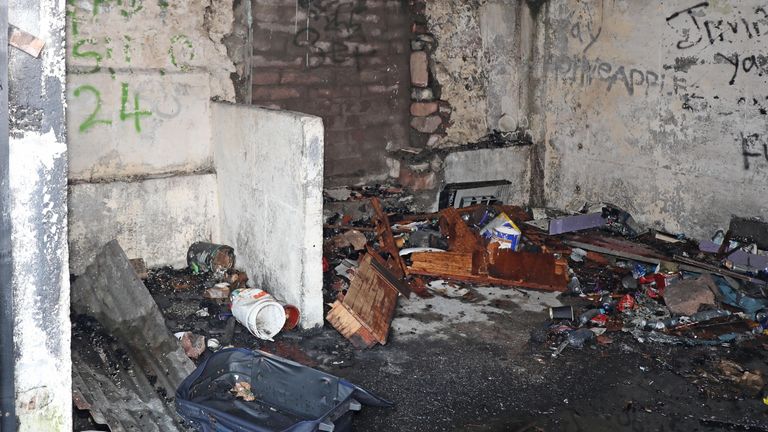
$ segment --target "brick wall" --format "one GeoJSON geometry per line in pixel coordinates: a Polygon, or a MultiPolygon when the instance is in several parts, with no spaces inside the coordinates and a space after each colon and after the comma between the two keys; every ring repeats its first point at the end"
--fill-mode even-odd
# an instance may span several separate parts
{"type": "Polygon", "coordinates": [[[253,23],[252,98],[255,104],[315,114],[323,117],[325,128],[326,182],[330,184],[364,180],[388,174],[386,152],[409,146],[411,80],[409,72],[410,43],[412,21],[407,0],[252,0],[253,23]]]}

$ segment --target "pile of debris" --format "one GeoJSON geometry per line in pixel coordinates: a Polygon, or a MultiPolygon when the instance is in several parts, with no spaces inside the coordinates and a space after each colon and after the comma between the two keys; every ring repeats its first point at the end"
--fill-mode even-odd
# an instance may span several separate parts
{"type": "Polygon", "coordinates": [[[200,242],[190,245],[187,256],[188,267],[184,269],[163,268],[148,270],[142,259],[129,260],[116,240],[106,244],[86,270],[72,285],[73,329],[73,388],[76,430],[91,430],[107,425],[111,430],[186,431],[190,426],[196,430],[334,430],[335,425],[348,425],[353,412],[361,409],[361,404],[388,407],[391,403],[336,377],[266,352],[250,350],[261,346],[253,340],[270,341],[280,332],[295,329],[301,318],[299,308],[279,301],[263,289],[247,287],[248,275],[235,268],[235,251],[229,246],[200,242]]]}
{"type": "Polygon", "coordinates": [[[568,305],[549,310],[550,323],[545,334],[534,337],[535,341],[551,343],[555,357],[567,346],[581,347],[590,342],[611,343],[611,332],[630,332],[637,340],[682,344],[715,344],[732,343],[762,335],[768,328],[768,300],[765,293],[768,271],[768,224],[735,217],[728,232],[717,232],[712,241],[697,242],[679,235],[642,229],[627,212],[610,205],[598,205],[577,214],[496,204],[444,209],[435,214],[410,214],[399,210],[385,211],[378,197],[353,196],[347,200],[355,205],[335,206],[343,209],[354,208],[354,218],[342,212],[330,216],[325,228],[325,300],[332,305],[326,319],[359,349],[386,343],[388,330],[399,296],[471,296],[477,286],[502,286],[562,292],[561,300],[568,305]]]}

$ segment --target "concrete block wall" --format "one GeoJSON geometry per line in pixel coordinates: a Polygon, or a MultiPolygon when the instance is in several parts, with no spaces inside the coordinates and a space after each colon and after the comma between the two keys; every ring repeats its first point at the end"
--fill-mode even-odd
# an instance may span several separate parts
{"type": "Polygon", "coordinates": [[[327,182],[339,184],[386,178],[389,168],[385,157],[388,151],[408,146],[410,114],[409,43],[411,22],[407,3],[400,0],[315,0],[309,2],[293,0],[253,0],[253,104],[298,111],[321,116],[325,127],[325,173],[327,182]]]}
{"type": "Polygon", "coordinates": [[[130,257],[145,257],[151,266],[184,264],[187,245],[201,239],[214,240],[218,231],[218,204],[212,179],[213,163],[211,148],[210,99],[234,100],[235,92],[230,74],[237,71],[222,40],[232,31],[234,19],[232,0],[217,2],[214,8],[207,0],[179,2],[106,2],[98,0],[67,1],[67,50],[69,169],[71,271],[81,272],[100,247],[113,238],[118,238],[130,257]]]}
{"type": "Polygon", "coordinates": [[[473,178],[476,171],[496,172],[497,161],[506,160],[510,169],[508,180],[527,178],[528,186],[518,189],[532,205],[575,209],[587,202],[607,201],[627,209],[643,224],[701,238],[711,236],[716,229],[726,227],[732,214],[767,218],[766,190],[768,167],[765,145],[766,97],[763,90],[768,83],[763,40],[768,31],[764,4],[758,1],[701,2],[678,0],[659,3],[650,2],[581,0],[526,2],[445,0],[425,3],[425,27],[436,43],[429,53],[429,83],[436,82],[440,98],[453,108],[438,147],[458,150],[492,130],[527,132],[534,144],[514,150],[515,160],[508,160],[510,149],[492,150],[492,159],[462,151],[438,160],[399,161],[422,171],[409,177],[419,184],[443,163],[437,179],[473,178]]]}
{"type": "MultiPolygon", "coordinates": [[[[305,328],[322,324],[321,240],[323,127],[319,118],[215,102],[211,100],[235,101],[235,84],[243,79],[242,67],[250,60],[235,52],[237,68],[228,55],[234,41],[248,39],[248,30],[242,28],[243,16],[235,17],[233,0],[173,2],[109,2],[87,0],[68,2],[68,45],[69,114],[67,119],[70,141],[69,192],[70,270],[79,275],[104,244],[116,238],[130,257],[143,257],[149,266],[186,266],[186,250],[191,243],[201,240],[231,244],[255,285],[266,287],[283,299],[299,306],[305,314],[301,324],[305,328]],[[286,178],[286,168],[295,174],[286,178]]],[[[239,1],[238,14],[248,10],[239,1]]]]}
{"type": "Polygon", "coordinates": [[[706,2],[677,0],[660,3],[623,1],[611,2],[573,0],[547,3],[535,16],[539,31],[538,59],[541,95],[532,116],[541,124],[544,159],[546,201],[555,206],[576,206],[585,201],[607,200],[628,209],[639,222],[700,238],[710,237],[717,228],[727,227],[731,215],[768,217],[768,159],[765,155],[768,70],[765,63],[768,24],[764,2],[755,0],[706,2]]]}
{"type": "Polygon", "coordinates": [[[323,126],[320,118],[304,114],[247,106],[213,103],[212,125],[216,138],[212,143],[216,167],[221,229],[220,241],[235,247],[238,266],[247,271],[254,286],[264,288],[281,300],[298,306],[302,313],[301,327],[306,328],[323,325],[322,296],[322,244],[323,126]]]}
{"type": "Polygon", "coordinates": [[[150,266],[169,265],[178,268],[186,266],[186,254],[188,246],[194,241],[205,240],[215,241],[219,239],[219,213],[218,192],[215,173],[182,175],[136,181],[114,181],[107,183],[82,183],[70,187],[69,205],[70,267],[73,274],[81,274],[100,249],[111,240],[117,239],[125,251],[130,251],[129,256],[143,258],[150,266]]]}

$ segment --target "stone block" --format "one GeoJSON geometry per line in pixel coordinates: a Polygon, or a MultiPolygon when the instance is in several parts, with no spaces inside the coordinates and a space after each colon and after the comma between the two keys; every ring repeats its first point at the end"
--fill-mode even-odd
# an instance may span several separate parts
{"type": "Polygon", "coordinates": [[[411,127],[416,130],[423,133],[431,133],[435,132],[439,128],[442,123],[442,119],[438,116],[434,115],[435,116],[423,117],[416,117],[412,118],[411,123],[411,127]]]}
{"type": "Polygon", "coordinates": [[[410,111],[411,115],[417,117],[425,117],[436,112],[438,109],[438,104],[435,102],[415,102],[411,104],[410,111]]]}

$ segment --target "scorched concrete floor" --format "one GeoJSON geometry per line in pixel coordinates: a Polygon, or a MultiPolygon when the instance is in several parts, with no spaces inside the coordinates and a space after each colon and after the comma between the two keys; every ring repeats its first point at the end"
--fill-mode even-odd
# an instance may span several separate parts
{"type": "MultiPolygon", "coordinates": [[[[473,288],[470,301],[463,298],[400,298],[388,344],[359,352],[329,325],[309,333],[283,332],[272,342],[257,341],[238,323],[234,346],[265,350],[344,378],[396,403],[394,408],[365,407],[353,418],[356,431],[673,431],[768,430],[768,409],[757,392],[731,381],[717,366],[723,359],[732,361],[749,371],[767,373],[765,338],[730,347],[686,347],[637,342],[630,334],[610,333],[613,344],[588,346],[581,350],[566,348],[558,358],[552,358],[552,343],[530,342],[531,331],[547,326],[547,307],[561,304],[556,294],[504,288],[473,288]]],[[[203,306],[195,290],[179,293],[166,286],[147,285],[167,319],[171,331],[190,330],[217,338],[215,318],[195,318],[194,312],[203,306]]]]}

